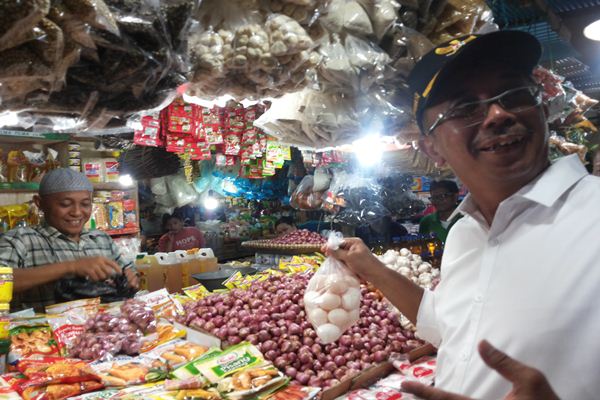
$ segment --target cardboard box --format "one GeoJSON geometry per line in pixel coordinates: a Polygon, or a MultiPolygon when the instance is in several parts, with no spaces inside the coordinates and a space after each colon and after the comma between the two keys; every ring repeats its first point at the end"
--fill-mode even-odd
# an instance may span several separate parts
{"type": "Polygon", "coordinates": [[[332,387],[322,392],[321,396],[321,400],[333,400],[340,396],[357,389],[366,388],[372,385],[379,380],[387,376],[396,370],[391,362],[384,362],[361,372],[360,374],[351,379],[347,379],[332,387]]]}

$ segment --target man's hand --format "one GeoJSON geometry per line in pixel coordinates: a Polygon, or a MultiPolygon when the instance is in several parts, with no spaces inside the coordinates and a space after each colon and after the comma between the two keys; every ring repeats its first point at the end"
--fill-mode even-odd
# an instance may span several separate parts
{"type": "Polygon", "coordinates": [[[139,279],[137,271],[136,271],[132,268],[126,268],[125,271],[125,275],[129,284],[129,286],[135,289],[139,289],[139,279]]]}
{"type": "Polygon", "coordinates": [[[115,275],[122,273],[121,267],[114,261],[102,256],[84,258],[72,261],[69,262],[70,272],[78,276],[87,278],[94,281],[103,281],[115,275]]]}
{"type": "MultiPolygon", "coordinates": [[[[504,400],[557,400],[559,399],[553,390],[545,377],[540,371],[515,360],[504,353],[496,349],[488,342],[484,340],[479,345],[479,352],[482,358],[487,365],[513,384],[512,390],[505,396],[504,400]]],[[[402,384],[402,389],[424,399],[433,400],[471,400],[467,397],[447,392],[415,382],[406,382],[402,384]]]]}
{"type": "Polygon", "coordinates": [[[368,280],[380,268],[386,268],[372,253],[360,238],[345,238],[339,249],[334,251],[329,249],[325,246],[323,246],[322,250],[326,255],[331,256],[343,262],[355,273],[363,279],[368,280]]]}

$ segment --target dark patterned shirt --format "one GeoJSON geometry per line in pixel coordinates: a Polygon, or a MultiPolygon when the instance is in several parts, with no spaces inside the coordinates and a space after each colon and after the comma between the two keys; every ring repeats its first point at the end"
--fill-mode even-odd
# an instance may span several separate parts
{"type": "MultiPolygon", "coordinates": [[[[19,228],[10,231],[0,237],[0,265],[5,265],[14,268],[33,268],[45,265],[75,260],[88,257],[103,256],[114,261],[123,268],[131,266],[125,263],[116,245],[109,235],[100,231],[85,231],[81,234],[79,242],[73,241],[53,227],[46,225],[41,225],[33,227],[19,228]]],[[[14,293],[11,305],[11,311],[34,307],[38,311],[43,311],[45,305],[55,304],[55,283],[50,283],[19,293],[14,293]]]]}

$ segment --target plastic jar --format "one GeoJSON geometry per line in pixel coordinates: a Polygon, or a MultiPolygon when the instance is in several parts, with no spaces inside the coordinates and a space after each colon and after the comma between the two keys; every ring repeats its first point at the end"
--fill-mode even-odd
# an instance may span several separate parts
{"type": "Polygon", "coordinates": [[[8,303],[12,300],[13,288],[13,269],[9,267],[0,266],[0,303],[8,303]]]}

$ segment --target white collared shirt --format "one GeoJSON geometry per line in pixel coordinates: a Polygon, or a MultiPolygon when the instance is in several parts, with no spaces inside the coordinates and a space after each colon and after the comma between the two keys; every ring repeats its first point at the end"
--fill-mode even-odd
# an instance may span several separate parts
{"type": "Polygon", "coordinates": [[[450,231],[442,261],[441,282],[435,292],[426,291],[418,311],[417,328],[419,335],[439,347],[436,387],[480,399],[501,399],[510,391],[511,384],[484,364],[477,351],[478,342],[485,339],[514,358],[542,371],[560,398],[580,400],[600,398],[600,178],[589,175],[574,154],[561,159],[553,164],[536,179],[500,204],[490,228],[469,195],[457,210],[465,215],[450,231]]]}

